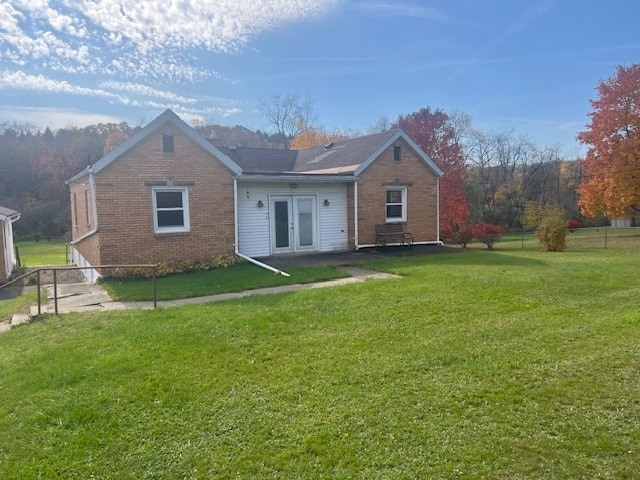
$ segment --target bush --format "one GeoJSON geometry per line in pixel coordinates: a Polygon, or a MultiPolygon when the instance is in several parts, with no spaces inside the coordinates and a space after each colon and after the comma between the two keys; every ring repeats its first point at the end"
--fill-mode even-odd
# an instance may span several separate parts
{"type": "Polygon", "coordinates": [[[461,227],[458,226],[452,227],[449,225],[443,225],[441,229],[441,238],[445,244],[458,244],[462,246],[462,248],[466,248],[467,244],[472,240],[473,236],[472,230],[469,226],[461,227]]]}
{"type": "Polygon", "coordinates": [[[556,252],[561,252],[565,250],[566,246],[566,238],[568,231],[568,227],[563,215],[559,212],[550,211],[545,216],[544,214],[536,230],[536,233],[541,243],[547,251],[556,252]]]}
{"type": "Polygon", "coordinates": [[[501,239],[504,232],[503,227],[499,225],[488,223],[481,223],[473,226],[472,231],[473,237],[487,246],[489,250],[493,250],[493,244],[501,239]]]}
{"type": "Polygon", "coordinates": [[[581,227],[581,223],[578,221],[574,219],[570,219],[569,221],[568,219],[567,225],[568,229],[573,232],[576,229],[581,227]]]}
{"type": "MultiPolygon", "coordinates": [[[[217,255],[207,259],[185,260],[170,262],[158,262],[156,270],[156,277],[162,277],[173,274],[207,270],[230,267],[238,263],[239,258],[232,254],[225,254],[223,255],[217,255]]],[[[142,277],[151,278],[153,274],[152,268],[117,268],[103,275],[106,277],[115,277],[119,278],[134,277],[142,277]]]]}

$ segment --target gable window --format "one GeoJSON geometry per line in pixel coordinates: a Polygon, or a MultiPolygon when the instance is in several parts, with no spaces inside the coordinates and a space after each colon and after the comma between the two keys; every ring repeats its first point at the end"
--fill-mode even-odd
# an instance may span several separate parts
{"type": "Polygon", "coordinates": [[[166,153],[173,153],[174,151],[174,136],[172,135],[164,135],[162,136],[163,140],[163,152],[166,153]]]}
{"type": "Polygon", "coordinates": [[[394,161],[398,161],[398,163],[401,159],[401,146],[397,145],[396,144],[393,148],[393,157],[394,161]]]}
{"type": "Polygon", "coordinates": [[[188,191],[186,188],[158,188],[153,190],[152,195],[154,222],[154,232],[159,233],[187,232],[190,230],[188,191]]]}
{"type": "Polygon", "coordinates": [[[406,221],[407,203],[407,191],[406,187],[388,187],[386,191],[386,222],[397,222],[406,221]]]}

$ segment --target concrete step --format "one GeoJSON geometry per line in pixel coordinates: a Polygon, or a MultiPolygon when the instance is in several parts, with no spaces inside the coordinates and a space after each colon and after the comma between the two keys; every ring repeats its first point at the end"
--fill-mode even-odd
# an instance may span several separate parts
{"type": "Polygon", "coordinates": [[[11,327],[23,324],[29,322],[31,318],[29,315],[25,314],[14,314],[12,317],[11,323],[11,327]]]}

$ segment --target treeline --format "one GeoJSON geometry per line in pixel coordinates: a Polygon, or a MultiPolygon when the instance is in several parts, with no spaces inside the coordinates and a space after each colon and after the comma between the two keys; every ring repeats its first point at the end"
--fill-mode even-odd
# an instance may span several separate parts
{"type": "MultiPolygon", "coordinates": [[[[71,226],[69,189],[64,182],[99,159],[106,153],[141,128],[124,123],[113,123],[93,125],[84,128],[68,127],[53,131],[47,127],[43,132],[28,124],[5,123],[0,125],[0,205],[15,209],[22,213],[21,219],[14,224],[14,233],[17,239],[42,239],[66,237],[71,226]]],[[[251,147],[273,147],[277,145],[276,137],[260,131],[252,131],[242,126],[203,125],[196,125],[196,130],[219,145],[231,145],[251,147]]]]}

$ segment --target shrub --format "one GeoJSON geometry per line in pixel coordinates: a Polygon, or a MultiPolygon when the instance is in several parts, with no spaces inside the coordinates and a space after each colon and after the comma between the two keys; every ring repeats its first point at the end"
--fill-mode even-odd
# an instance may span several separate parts
{"type": "Polygon", "coordinates": [[[441,229],[441,237],[444,243],[449,244],[458,244],[462,246],[462,248],[466,248],[467,244],[472,240],[473,236],[472,229],[467,226],[461,227],[457,225],[453,227],[449,225],[443,225],[441,229]]]}
{"type": "Polygon", "coordinates": [[[504,228],[499,225],[488,223],[481,223],[473,226],[472,231],[473,237],[479,241],[487,245],[488,249],[492,251],[494,243],[500,240],[504,232],[504,228]]]}
{"type": "Polygon", "coordinates": [[[543,215],[539,224],[536,230],[536,233],[541,243],[547,251],[558,252],[564,251],[566,247],[566,238],[568,231],[567,223],[564,219],[564,215],[559,211],[550,210],[550,211],[543,215]]]}
{"type": "MultiPolygon", "coordinates": [[[[156,277],[162,277],[172,274],[215,269],[216,268],[224,268],[232,266],[238,263],[239,258],[232,254],[224,254],[222,255],[216,255],[207,259],[185,260],[170,262],[158,262],[156,270],[156,277]]],[[[125,268],[115,268],[110,272],[103,272],[104,276],[121,278],[126,277],[143,277],[150,278],[153,274],[152,269],[148,268],[125,268]]]]}
{"type": "Polygon", "coordinates": [[[574,219],[570,219],[569,221],[568,219],[567,225],[568,229],[573,232],[576,229],[581,227],[581,223],[578,221],[574,219]]]}

